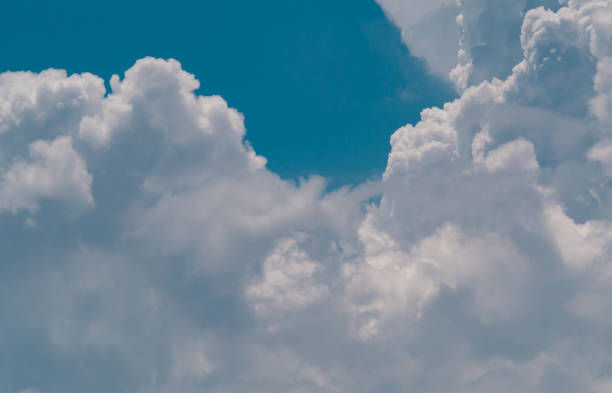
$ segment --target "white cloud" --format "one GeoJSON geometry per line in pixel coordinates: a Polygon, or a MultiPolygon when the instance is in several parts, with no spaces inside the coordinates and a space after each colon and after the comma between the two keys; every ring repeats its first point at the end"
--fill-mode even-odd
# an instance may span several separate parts
{"type": "MultiPolygon", "coordinates": [[[[300,249],[297,238],[286,238],[281,240],[273,251],[264,259],[262,276],[247,288],[247,296],[252,300],[256,311],[264,313],[270,309],[278,309],[284,311],[298,310],[323,299],[328,293],[328,287],[316,282],[315,276],[322,274],[323,267],[315,261],[311,260],[307,253],[300,249]]],[[[297,237],[302,237],[298,233],[297,237]]]]}
{"type": "Polygon", "coordinates": [[[151,252],[167,255],[196,254],[192,264],[195,269],[234,269],[232,261],[262,258],[272,247],[277,239],[298,226],[307,231],[330,230],[330,241],[355,235],[355,227],[361,214],[360,202],[375,193],[374,186],[366,185],[351,190],[341,189],[328,195],[324,193],[325,181],[317,176],[297,184],[283,180],[265,168],[265,159],[257,155],[244,139],[245,131],[243,116],[217,96],[208,97],[196,96],[193,92],[200,84],[193,76],[182,70],[178,62],[146,58],[138,61],[126,74],[124,79],[113,78],[113,92],[103,100],[100,114],[86,116],[80,124],[80,135],[88,140],[106,144],[110,152],[121,147],[113,145],[112,137],[138,140],[144,136],[148,144],[133,149],[142,149],[150,164],[133,175],[141,181],[139,198],[143,201],[135,204],[126,236],[151,242],[151,252]],[[237,243],[245,244],[245,247],[233,247],[237,243]]]}
{"type": "Polygon", "coordinates": [[[578,224],[566,215],[561,206],[557,205],[552,205],[547,208],[545,215],[548,228],[554,240],[563,260],[570,268],[577,269],[583,269],[587,268],[598,259],[607,257],[607,248],[611,245],[612,239],[612,225],[608,221],[590,220],[582,224],[578,224]]]}
{"type": "MultiPolygon", "coordinates": [[[[357,227],[363,216],[362,203],[378,193],[376,183],[326,192],[324,179],[315,176],[296,183],[284,180],[265,168],[265,162],[244,140],[245,130],[243,116],[218,96],[204,97],[192,93],[200,84],[175,61],[147,58],[138,61],[122,78],[112,77],[112,92],[89,109],[73,108],[71,119],[54,142],[34,142],[31,163],[19,159],[8,169],[4,190],[11,190],[13,198],[5,198],[8,208],[34,210],[40,197],[53,197],[92,206],[94,197],[97,201],[94,213],[76,217],[77,225],[106,237],[110,243],[101,248],[96,240],[75,251],[73,245],[47,258],[53,261],[45,270],[46,281],[34,274],[23,287],[35,294],[28,304],[39,312],[27,321],[29,326],[40,326],[52,347],[78,358],[82,352],[105,352],[133,377],[125,388],[145,392],[192,391],[234,368],[235,372],[250,373],[249,353],[231,354],[230,343],[235,339],[239,348],[248,337],[222,337],[221,331],[239,330],[252,311],[245,307],[239,317],[232,317],[247,292],[253,294],[253,304],[266,306],[256,307],[264,325],[275,325],[273,318],[291,308],[298,312],[323,299],[330,290],[316,280],[328,273],[325,265],[343,252],[356,252],[357,227]],[[183,289],[161,279],[169,272],[193,284],[193,306],[184,304],[183,289]],[[261,269],[263,276],[244,277],[245,272],[261,269]],[[299,245],[286,236],[301,232],[299,245]],[[279,284],[274,278],[280,274],[288,280],[279,284]],[[217,284],[217,275],[230,281],[217,284]]],[[[297,368],[306,386],[325,386],[325,378],[312,363],[297,368]]],[[[47,234],[48,223],[41,219],[29,231],[47,234]]],[[[270,375],[270,386],[278,386],[274,380],[284,376],[270,375]]]]}
{"type": "Polygon", "coordinates": [[[59,130],[48,130],[49,126],[64,127],[71,122],[80,118],[81,114],[96,111],[105,93],[103,80],[89,73],[67,76],[66,71],[62,70],[49,69],[37,74],[30,72],[5,72],[0,75],[0,133],[6,132],[10,130],[24,130],[42,126],[46,128],[46,136],[59,130]]]}
{"type": "MultiPolygon", "coordinates": [[[[583,8],[563,8],[557,13],[539,8],[529,12],[526,17],[521,38],[525,58],[506,81],[493,80],[468,89],[459,99],[439,109],[426,109],[419,124],[402,128],[391,137],[392,147],[383,184],[385,191],[381,206],[371,212],[362,229],[362,234],[368,232],[375,222],[376,236],[362,237],[366,248],[373,247],[386,253],[397,249],[387,260],[409,266],[414,258],[413,246],[450,223],[475,234],[477,239],[485,239],[493,233],[505,237],[519,249],[525,245],[519,232],[552,233],[560,252],[570,265],[586,263],[604,252],[604,246],[608,244],[607,224],[594,221],[577,224],[553,202],[554,198],[564,199],[570,197],[553,188],[549,174],[562,170],[564,160],[586,160],[589,147],[576,142],[572,153],[560,144],[562,155],[555,151],[558,147],[548,139],[537,137],[537,133],[559,134],[559,130],[548,128],[529,113],[535,107],[551,118],[564,119],[567,114],[585,117],[575,125],[591,131],[591,138],[597,138],[596,125],[591,124],[587,113],[577,109],[588,100],[589,71],[591,81],[595,70],[584,63],[576,77],[564,77],[577,72],[571,66],[590,56],[597,56],[597,52],[592,53],[592,37],[597,36],[597,25],[591,22],[607,11],[608,3],[589,3],[583,8]],[[565,54],[572,47],[572,54],[558,60],[559,64],[545,74],[542,69],[547,63],[543,48],[549,52],[552,44],[565,54]],[[557,81],[565,78],[567,85],[576,95],[557,97],[557,81]],[[478,171],[478,164],[483,164],[488,173],[478,171]],[[542,169],[538,162],[541,158],[546,163],[542,169]]],[[[419,297],[436,291],[435,279],[430,284],[415,273],[422,288],[412,285],[419,297]]],[[[588,157],[604,162],[607,155],[604,147],[592,149],[588,157]]],[[[477,270],[477,257],[471,256],[471,269],[477,270]]],[[[438,241],[441,248],[450,247],[442,236],[438,241]]],[[[605,58],[596,64],[605,68],[605,58]]],[[[518,254],[510,258],[516,261],[522,259],[518,254]]],[[[581,138],[580,131],[571,130],[576,136],[581,138]]],[[[456,250],[452,253],[460,258],[461,252],[456,250]]]]}
{"type": "Polygon", "coordinates": [[[38,201],[42,198],[53,198],[85,207],[92,207],[94,202],[91,190],[92,182],[92,177],[87,171],[84,160],[73,148],[70,137],[59,137],[51,142],[40,140],[32,143],[29,147],[30,162],[20,160],[12,164],[0,177],[0,210],[9,210],[13,212],[22,209],[34,211],[38,208],[38,201]]]}
{"type": "MultiPolygon", "coordinates": [[[[527,13],[520,38],[524,57],[505,80],[492,80],[468,88],[459,99],[440,108],[424,110],[420,123],[401,128],[391,137],[392,149],[381,187],[384,191],[380,205],[371,209],[359,232],[365,255],[345,265],[348,302],[359,339],[377,342],[402,342],[416,354],[435,350],[431,340],[441,339],[422,330],[446,322],[444,315],[451,314],[448,329],[473,329],[475,337],[456,336],[450,331],[437,332],[453,336],[446,345],[465,346],[466,352],[455,355],[462,359],[436,368],[457,385],[441,387],[431,380],[421,391],[555,391],[554,383],[546,374],[552,372],[573,391],[581,391],[606,379],[607,358],[588,361],[589,353],[599,353],[590,346],[606,341],[595,328],[587,340],[578,328],[552,327],[560,339],[545,339],[531,345],[528,357],[490,346],[478,349],[482,335],[518,348],[524,339],[535,339],[539,312],[570,326],[607,324],[608,296],[611,235],[606,180],[609,155],[603,108],[598,115],[595,101],[610,90],[602,81],[609,64],[600,44],[592,44],[607,35],[598,24],[610,11],[610,2],[584,2],[555,12],[537,8],[527,13]],[[563,345],[575,360],[572,364],[556,353],[563,345]],[[572,371],[572,367],[597,370],[589,374],[572,371]],[[511,378],[517,378],[521,383],[511,388],[511,378]]],[[[451,355],[448,350],[436,348],[440,357],[451,355]]]]}
{"type": "Polygon", "coordinates": [[[354,312],[359,319],[358,334],[363,341],[384,334],[382,324],[399,314],[407,314],[414,324],[421,319],[427,305],[444,289],[456,290],[463,288],[470,290],[471,303],[466,311],[472,312],[484,321],[507,319],[515,315],[520,308],[520,303],[526,300],[521,294],[521,289],[528,273],[528,265],[525,257],[520,254],[512,243],[494,234],[479,234],[475,237],[471,237],[452,224],[446,224],[433,234],[404,252],[389,234],[371,226],[372,217],[368,217],[360,233],[366,248],[365,261],[354,266],[345,266],[344,274],[349,286],[349,295],[357,301],[354,312]],[[372,300],[364,304],[358,301],[363,298],[372,300]]]}
{"type": "Polygon", "coordinates": [[[425,58],[431,70],[436,73],[446,76],[457,63],[457,55],[460,32],[456,19],[460,8],[455,0],[417,1],[387,0],[377,0],[377,2],[402,31],[403,41],[407,44],[413,55],[425,58]]]}

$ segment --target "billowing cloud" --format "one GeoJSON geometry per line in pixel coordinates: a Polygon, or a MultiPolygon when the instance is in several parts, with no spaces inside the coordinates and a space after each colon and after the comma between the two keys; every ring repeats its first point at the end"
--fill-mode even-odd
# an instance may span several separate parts
{"type": "Polygon", "coordinates": [[[67,76],[66,71],[62,70],[49,69],[38,74],[29,72],[6,72],[0,75],[0,134],[8,131],[17,132],[44,132],[47,138],[57,132],[63,132],[81,118],[84,113],[94,113],[102,101],[105,91],[103,80],[91,74],[84,74],[67,76]],[[39,131],[40,127],[45,130],[39,131]]]}
{"type": "Polygon", "coordinates": [[[0,390],[48,392],[323,392],[604,392],[610,388],[612,360],[609,335],[612,286],[612,229],[609,182],[612,171],[612,141],[609,134],[612,90],[612,5],[609,1],[527,2],[504,1],[418,2],[379,1],[404,31],[405,42],[437,72],[450,73],[462,91],[459,98],[440,107],[423,110],[419,123],[404,126],[393,134],[387,168],[379,181],[330,191],[320,176],[291,182],[271,172],[245,139],[243,116],[220,97],[194,94],[200,83],[175,60],[141,59],[121,77],[113,76],[108,94],[101,79],[89,74],[67,76],[62,70],[0,75],[0,183],[0,228],[6,233],[0,290],[0,353],[0,390]]]}
{"type": "Polygon", "coordinates": [[[15,212],[21,209],[32,211],[38,209],[38,200],[42,198],[50,198],[62,200],[68,203],[89,207],[94,203],[91,192],[92,176],[88,173],[82,158],[73,148],[70,137],[57,137],[52,143],[42,140],[31,143],[29,147],[30,162],[18,160],[11,165],[2,175],[0,181],[0,210],[9,210],[15,212]]]}
{"type": "Polygon", "coordinates": [[[433,72],[450,77],[460,91],[467,87],[495,77],[505,78],[512,73],[512,67],[521,60],[521,48],[519,37],[521,26],[525,12],[538,6],[556,9],[560,7],[557,0],[516,1],[496,0],[441,0],[425,2],[414,0],[376,0],[402,31],[403,39],[413,55],[424,58],[433,72]]]}
{"type": "Polygon", "coordinates": [[[280,240],[278,245],[264,261],[262,277],[247,288],[247,295],[254,303],[256,311],[265,313],[268,309],[293,310],[298,310],[323,299],[329,291],[327,287],[318,283],[313,278],[322,268],[321,264],[311,260],[305,252],[299,248],[297,239],[293,238],[280,240]]]}
{"type": "Polygon", "coordinates": [[[370,210],[359,232],[366,251],[362,259],[346,266],[358,337],[365,340],[406,341],[419,359],[431,350],[436,337],[420,330],[425,326],[437,322],[437,333],[455,335],[447,348],[437,346],[435,358],[447,362],[455,355],[467,363],[436,367],[456,384],[441,386],[433,391],[553,391],[561,382],[571,391],[595,391],[608,377],[607,339],[594,330],[583,330],[606,324],[607,296],[611,232],[608,213],[607,164],[608,157],[607,120],[596,104],[607,90],[603,86],[610,36],[601,22],[610,11],[609,2],[573,2],[555,12],[540,7],[525,14],[520,40],[524,57],[505,80],[494,79],[469,88],[454,102],[422,112],[422,122],[399,129],[392,137],[392,149],[382,183],[383,197],[380,205],[370,210]],[[412,339],[398,338],[406,327],[410,335],[429,344],[419,346],[412,339]],[[456,354],[451,347],[461,345],[467,352],[456,354]],[[571,367],[585,367],[590,373],[579,374],[571,367]],[[546,326],[548,337],[543,337],[536,326],[546,326]]]}

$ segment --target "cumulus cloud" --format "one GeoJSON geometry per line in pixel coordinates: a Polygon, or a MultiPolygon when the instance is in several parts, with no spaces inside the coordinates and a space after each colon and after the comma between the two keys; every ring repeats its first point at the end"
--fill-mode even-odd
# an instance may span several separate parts
{"type": "Polygon", "coordinates": [[[328,191],[324,179],[316,176],[295,182],[278,177],[247,143],[243,116],[220,97],[194,94],[200,83],[175,60],[141,59],[122,76],[113,76],[108,94],[99,78],[88,74],[68,76],[60,70],[0,75],[0,137],[5,141],[0,154],[0,209],[13,213],[0,216],[6,260],[0,285],[0,314],[7,323],[0,326],[0,344],[9,363],[0,369],[0,389],[18,392],[28,385],[44,391],[141,392],[367,392],[386,391],[451,392],[603,392],[610,388],[611,344],[606,329],[611,325],[612,237],[609,180],[612,169],[610,126],[612,7],[609,1],[523,1],[400,2],[379,1],[404,31],[405,42],[437,72],[451,73],[462,92],[455,101],[423,111],[419,123],[404,126],[393,133],[387,166],[379,181],[328,191]],[[50,199],[78,208],[70,220],[61,220],[50,199]],[[26,226],[14,224],[22,210],[29,214],[26,226]],[[440,36],[424,34],[438,27],[440,36]],[[46,374],[50,362],[60,365],[46,374]]]}
{"type": "Polygon", "coordinates": [[[357,318],[363,319],[358,327],[358,334],[364,341],[382,334],[382,324],[397,314],[405,314],[416,323],[421,319],[428,303],[444,289],[453,290],[463,287],[470,291],[471,303],[467,312],[472,312],[485,322],[498,319],[506,319],[516,314],[520,306],[522,287],[528,275],[528,266],[525,259],[510,242],[494,234],[487,233],[471,238],[454,225],[448,223],[431,236],[424,239],[407,252],[401,252],[401,246],[388,234],[370,227],[369,223],[362,228],[362,240],[366,246],[365,262],[353,266],[346,266],[345,275],[349,283],[349,293],[355,300],[357,318]],[[370,302],[362,304],[359,298],[370,298],[370,302]]]}
{"type": "MultiPolygon", "coordinates": [[[[611,10],[609,2],[573,2],[555,12],[538,7],[525,14],[520,40],[523,57],[505,80],[493,79],[468,88],[457,101],[423,112],[421,122],[400,129],[391,137],[392,149],[382,183],[383,197],[380,205],[371,209],[360,229],[360,239],[365,248],[364,257],[345,266],[358,337],[367,340],[397,341],[404,330],[415,339],[436,339],[420,329],[434,322],[448,329],[473,332],[456,336],[449,345],[465,345],[466,352],[453,354],[449,349],[435,347],[446,360],[454,356],[476,365],[464,367],[453,363],[436,369],[457,383],[433,391],[553,391],[561,380],[574,391],[594,389],[606,380],[609,360],[593,347],[610,343],[594,329],[586,339],[580,326],[608,323],[603,316],[609,306],[605,289],[609,284],[608,262],[611,232],[606,188],[608,149],[606,120],[595,104],[605,89],[601,80],[608,61],[601,48],[608,47],[609,36],[599,24],[611,10]],[[559,339],[542,338],[535,330],[538,323],[553,324],[547,328],[559,339]],[[590,367],[591,373],[570,372],[571,367],[590,367]],[[483,334],[496,342],[481,347],[483,334]],[[452,323],[439,317],[450,312],[452,323]],[[512,386],[509,378],[516,378],[520,384],[512,386]],[[482,370],[470,376],[470,367],[482,370]],[[584,173],[584,179],[575,179],[576,173],[584,173]],[[526,341],[532,341],[528,348],[521,349],[526,341]],[[573,357],[570,363],[561,353],[573,357]],[[547,313],[545,320],[536,314],[547,313]],[[593,355],[598,361],[585,360],[593,355]]],[[[430,340],[421,350],[433,350],[430,340]]],[[[413,340],[404,338],[409,346],[416,346],[413,340]]]]}
{"type": "MultiPolygon", "coordinates": [[[[26,210],[39,215],[24,228],[43,243],[52,242],[52,225],[63,227],[71,241],[30,251],[16,244],[14,253],[24,266],[45,260],[44,273],[25,270],[17,287],[32,293],[23,300],[35,313],[18,321],[34,331],[42,330],[48,357],[67,352],[74,361],[84,353],[107,353],[106,359],[125,369],[114,387],[100,385],[101,390],[156,391],[192,391],[230,374],[248,372],[262,348],[239,350],[252,334],[247,328],[253,304],[268,304],[264,308],[283,312],[292,307],[298,310],[324,298],[328,289],[315,281],[324,275],[323,263],[355,246],[356,229],[364,214],[362,203],[378,193],[377,185],[372,183],[326,192],[323,178],[315,177],[294,184],[265,169],[265,159],[257,155],[245,140],[243,116],[218,96],[206,97],[193,94],[200,83],[176,61],[147,58],[138,61],[122,78],[113,75],[110,92],[90,104],[70,106],[69,121],[56,120],[52,111],[46,116],[62,125],[50,133],[57,136],[51,143],[40,139],[29,145],[29,160],[22,158],[25,139],[36,139],[45,127],[45,117],[33,122],[11,120],[4,136],[13,145],[8,149],[2,190],[4,210],[26,210]],[[70,207],[96,205],[92,212],[77,211],[71,220],[55,222],[47,218],[52,207],[38,203],[46,197],[67,201],[70,207]],[[166,276],[174,276],[181,284],[175,286],[166,276]],[[246,292],[252,294],[253,303],[247,304],[246,292]],[[184,303],[185,295],[193,299],[191,306],[184,303]],[[244,276],[259,269],[263,275],[244,276]],[[274,281],[280,273],[288,282],[274,281]],[[310,277],[314,286],[302,281],[310,277]]],[[[80,79],[100,80],[90,75],[70,76],[53,71],[58,87],[80,79]]],[[[320,386],[323,380],[314,366],[299,367],[305,378],[320,386]]],[[[6,91],[6,100],[12,104],[22,99],[19,89],[6,91]]],[[[20,306],[17,296],[3,302],[3,311],[20,306]]],[[[74,95],[84,96],[85,83],[76,85],[74,95]]],[[[67,369],[52,378],[68,378],[67,369]]],[[[28,74],[28,81],[38,79],[37,74],[28,74]]],[[[281,374],[267,379],[285,378],[281,374]]]]}
{"type": "Polygon", "coordinates": [[[104,83],[102,79],[88,73],[68,76],[65,70],[48,69],[38,74],[30,72],[5,72],[0,75],[0,133],[11,131],[16,132],[27,132],[44,131],[46,137],[62,131],[72,123],[79,121],[83,113],[92,113],[97,111],[105,93],[104,83]]]}
{"type": "Polygon", "coordinates": [[[444,0],[425,2],[414,0],[376,0],[401,30],[403,39],[413,55],[424,58],[432,71],[451,79],[460,91],[467,87],[495,77],[506,78],[512,71],[512,67],[521,60],[521,50],[519,35],[524,14],[528,10],[539,6],[556,9],[560,6],[557,0],[518,1],[452,0],[444,0]]]}
{"type": "Polygon", "coordinates": [[[299,248],[298,241],[294,238],[288,238],[280,241],[276,248],[264,259],[262,277],[247,288],[247,296],[253,300],[255,309],[260,312],[265,312],[270,308],[291,311],[303,308],[324,298],[328,291],[326,286],[318,284],[312,277],[323,268],[318,262],[312,261],[304,251],[299,248]]]}
{"type": "Polygon", "coordinates": [[[2,174],[0,182],[0,210],[8,210],[15,212],[21,209],[32,211],[38,209],[38,200],[42,198],[52,198],[87,207],[92,207],[94,203],[91,189],[92,177],[87,171],[84,160],[73,148],[70,137],[57,137],[52,143],[42,140],[31,143],[29,147],[30,162],[18,160],[14,163],[2,174]]]}

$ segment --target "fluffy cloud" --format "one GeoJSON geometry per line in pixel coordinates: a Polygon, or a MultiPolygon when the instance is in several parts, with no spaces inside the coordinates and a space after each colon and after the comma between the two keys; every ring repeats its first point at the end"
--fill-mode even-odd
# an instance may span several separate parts
{"type": "Polygon", "coordinates": [[[64,132],[63,128],[67,128],[75,121],[79,121],[83,113],[91,113],[96,111],[102,100],[105,92],[103,80],[91,74],[84,74],[67,76],[66,71],[62,70],[49,69],[38,74],[29,72],[6,72],[0,75],[0,133],[11,131],[33,132],[38,128],[44,128],[45,136],[58,132],[64,132]]]}
{"type": "MultiPolygon", "coordinates": [[[[584,337],[585,325],[607,324],[609,264],[612,229],[609,220],[607,181],[609,150],[605,112],[604,76],[609,64],[603,49],[610,47],[605,20],[611,9],[608,2],[573,2],[555,12],[538,7],[525,15],[520,40],[523,57],[505,80],[494,79],[469,88],[454,102],[422,112],[422,122],[399,129],[391,138],[392,149],[382,183],[384,193],[380,205],[371,209],[360,229],[360,239],[365,248],[364,258],[346,265],[346,269],[358,338],[369,340],[397,341],[401,331],[429,343],[421,349],[431,351],[434,337],[420,330],[434,322],[445,326],[436,332],[453,335],[449,345],[466,345],[463,353],[437,347],[436,359],[463,359],[464,365],[448,360],[436,369],[456,383],[433,391],[553,391],[561,380],[573,391],[595,391],[606,382],[609,359],[596,346],[608,348],[610,344],[597,327],[584,337]],[[545,324],[551,337],[544,338],[536,330],[537,324],[545,324]],[[483,347],[483,337],[494,341],[483,347]],[[439,317],[448,313],[451,322],[439,317]],[[590,373],[571,371],[577,367],[590,373]],[[510,379],[521,381],[514,386],[510,379]]],[[[403,338],[411,348],[417,344],[411,339],[403,338]]]]}
{"type": "Polygon", "coordinates": [[[52,143],[41,140],[31,143],[29,147],[30,162],[19,160],[12,164],[2,175],[0,182],[0,210],[9,210],[15,212],[21,209],[32,211],[38,209],[38,200],[42,198],[49,198],[62,200],[68,203],[89,207],[93,206],[94,202],[91,191],[92,177],[87,171],[84,161],[81,157],[73,148],[70,137],[57,137],[52,143]]]}
{"type": "Polygon", "coordinates": [[[41,392],[238,392],[371,392],[384,391],[453,392],[603,392],[610,388],[611,344],[606,329],[611,325],[612,237],[609,180],[612,169],[610,126],[612,6],[608,1],[570,1],[562,7],[549,2],[419,2],[379,1],[404,30],[404,40],[437,71],[447,73],[462,59],[452,75],[463,91],[459,98],[440,107],[423,110],[420,122],[395,131],[386,169],[380,181],[329,191],[320,176],[293,182],[273,174],[248,144],[242,115],[220,98],[195,95],[200,83],[174,60],[141,59],[121,77],[113,75],[108,95],[100,79],[88,74],[69,76],[60,71],[0,75],[0,136],[4,142],[0,162],[0,227],[6,235],[0,241],[6,256],[0,281],[0,314],[6,323],[0,326],[0,389],[16,393],[31,385],[41,392]],[[20,225],[24,214],[38,225],[20,225]],[[54,199],[73,211],[57,211],[54,199]],[[440,36],[424,34],[440,27],[440,36]],[[444,44],[430,46],[443,36],[444,44]]]}
{"type": "MultiPolygon", "coordinates": [[[[14,236],[35,237],[42,246],[28,250],[18,241],[9,254],[20,278],[17,282],[6,282],[6,291],[29,292],[26,297],[5,297],[1,309],[7,317],[15,307],[27,307],[35,312],[15,321],[26,333],[43,341],[42,357],[68,356],[68,362],[83,360],[82,353],[105,354],[100,367],[120,364],[123,371],[112,386],[100,385],[101,391],[191,391],[210,385],[210,380],[237,373],[251,374],[255,381],[264,377],[249,369],[266,347],[240,348],[256,334],[269,334],[247,330],[254,304],[281,318],[284,311],[298,310],[323,298],[328,292],[326,285],[316,283],[325,273],[323,265],[342,252],[356,252],[357,228],[364,214],[362,203],[377,193],[376,183],[325,192],[325,181],[317,176],[294,184],[265,169],[265,162],[244,140],[243,116],[218,96],[204,97],[193,93],[200,83],[176,61],[147,58],[138,61],[123,77],[113,76],[109,95],[96,90],[94,101],[68,107],[66,114],[55,114],[52,99],[29,101],[32,114],[12,111],[3,136],[8,142],[2,181],[2,208],[15,212],[28,210],[30,226],[14,236]],[[53,206],[39,201],[53,198],[66,202],[70,218],[57,218],[53,206]],[[62,125],[49,131],[54,141],[37,140],[48,122],[62,125]],[[65,233],[70,240],[54,244],[54,227],[65,233]],[[46,265],[31,271],[40,259],[46,265]],[[189,306],[184,301],[186,295],[194,300],[189,306]],[[261,269],[262,275],[246,275],[261,269]],[[279,274],[287,280],[276,282],[279,274]],[[177,286],[167,276],[175,276],[177,286]]],[[[88,74],[68,77],[62,72],[48,71],[39,75],[27,73],[24,86],[52,76],[58,102],[66,96],[89,97],[87,80],[102,88],[101,80],[88,74]]],[[[71,380],[66,369],[51,375],[39,372],[43,393],[59,378],[65,390],[80,389],[96,372],[71,380]]],[[[325,385],[322,372],[310,363],[287,370],[299,369],[308,384],[325,385]]],[[[26,87],[3,90],[8,108],[20,107],[26,87]]],[[[264,378],[268,386],[288,386],[282,374],[264,378]]],[[[4,371],[6,379],[25,363],[18,360],[4,371]]],[[[16,217],[5,224],[14,227],[16,217]]]]}
{"type": "Polygon", "coordinates": [[[247,296],[252,299],[255,304],[255,309],[260,312],[265,312],[270,308],[284,310],[298,310],[324,298],[328,291],[326,286],[318,284],[312,277],[323,268],[320,264],[311,260],[305,252],[299,248],[297,240],[293,238],[280,240],[278,245],[264,261],[262,277],[247,288],[247,296]]]}
{"type": "Polygon", "coordinates": [[[512,67],[521,60],[521,50],[519,35],[524,14],[527,10],[540,6],[555,9],[559,7],[557,0],[513,1],[497,0],[493,1],[479,0],[444,0],[425,2],[414,0],[376,0],[402,31],[403,39],[413,55],[424,58],[432,71],[450,78],[460,91],[493,77],[506,78],[512,71],[512,67]]]}

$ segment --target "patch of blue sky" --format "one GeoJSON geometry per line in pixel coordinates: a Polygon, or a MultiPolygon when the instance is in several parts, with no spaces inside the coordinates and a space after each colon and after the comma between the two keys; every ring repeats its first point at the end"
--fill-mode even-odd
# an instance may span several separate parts
{"type": "Polygon", "coordinates": [[[182,0],[172,1],[129,2],[113,0],[97,3],[70,0],[57,2],[26,0],[4,4],[0,20],[0,70],[25,70],[40,71],[50,67],[66,69],[70,72],[91,72],[108,80],[113,73],[121,74],[138,59],[147,56],[177,59],[201,81],[201,94],[219,94],[245,115],[248,139],[258,153],[268,158],[268,167],[285,178],[297,179],[313,174],[325,175],[331,187],[359,182],[379,176],[386,164],[390,134],[404,124],[417,122],[422,108],[441,105],[454,97],[454,91],[448,83],[428,73],[423,62],[411,56],[401,42],[400,33],[386,18],[373,0],[300,1],[260,0],[187,2],[182,0]]]}

